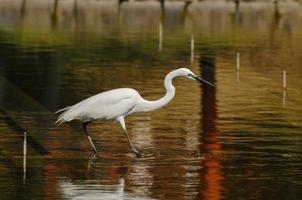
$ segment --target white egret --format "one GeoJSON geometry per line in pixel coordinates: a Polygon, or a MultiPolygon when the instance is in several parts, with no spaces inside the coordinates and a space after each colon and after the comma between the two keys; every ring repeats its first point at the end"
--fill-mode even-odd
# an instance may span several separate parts
{"type": "Polygon", "coordinates": [[[154,110],[162,107],[168,103],[172,100],[175,94],[175,88],[172,83],[173,78],[180,76],[206,83],[214,87],[214,85],[195,75],[193,72],[186,68],[181,68],[174,70],[167,74],[164,81],[164,85],[166,89],[166,94],[161,98],[159,100],[153,101],[146,100],[140,96],[140,95],[136,90],[129,88],[123,88],[115,89],[100,93],[86,99],[76,104],[62,109],[57,111],[56,113],[62,112],[58,118],[57,123],[68,122],[72,120],[80,120],[83,124],[83,128],[95,153],[98,153],[88,133],[87,128],[88,124],[95,120],[115,120],[119,122],[123,129],[128,140],[130,146],[133,152],[138,156],[140,156],[139,151],[135,148],[127,131],[125,123],[124,118],[130,114],[138,112],[145,112],[154,110]]]}

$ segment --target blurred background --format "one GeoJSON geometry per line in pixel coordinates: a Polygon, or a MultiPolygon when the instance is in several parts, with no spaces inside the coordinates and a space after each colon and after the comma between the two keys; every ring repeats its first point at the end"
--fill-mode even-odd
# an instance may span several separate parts
{"type": "Polygon", "coordinates": [[[0,0],[0,187],[1,199],[216,199],[302,199],[302,173],[302,98],[302,1],[273,1],[171,0],[10,0],[0,0]],[[168,71],[182,67],[187,67],[207,80],[215,84],[215,88],[178,77],[174,82],[177,96],[166,107],[151,113],[136,114],[126,118],[126,124],[134,144],[145,154],[143,158],[137,159],[131,155],[126,138],[118,123],[111,122],[90,124],[89,130],[97,148],[100,152],[97,157],[93,157],[86,137],[81,130],[81,123],[75,122],[59,126],[54,124],[56,110],[75,103],[100,92],[121,87],[135,88],[145,99],[154,100],[160,98],[165,92],[163,80],[168,71]],[[27,132],[27,157],[23,156],[24,132],[27,132]]]}

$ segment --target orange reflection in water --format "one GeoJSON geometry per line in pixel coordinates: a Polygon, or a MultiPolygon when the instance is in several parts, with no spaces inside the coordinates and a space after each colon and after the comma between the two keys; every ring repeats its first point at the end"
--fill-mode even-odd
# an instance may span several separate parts
{"type": "MultiPolygon", "coordinates": [[[[222,189],[221,181],[223,177],[221,173],[221,165],[219,161],[219,153],[221,149],[221,145],[219,143],[219,132],[216,126],[217,113],[216,106],[216,89],[212,87],[207,85],[203,85],[202,88],[202,123],[203,137],[202,150],[207,156],[204,162],[205,170],[204,179],[205,183],[205,187],[203,191],[203,195],[205,199],[212,200],[217,200],[221,199],[222,194],[221,193],[222,189]]],[[[208,51],[210,56],[205,58],[203,56],[200,60],[200,64],[203,78],[213,83],[215,82],[215,55],[208,51]]]]}

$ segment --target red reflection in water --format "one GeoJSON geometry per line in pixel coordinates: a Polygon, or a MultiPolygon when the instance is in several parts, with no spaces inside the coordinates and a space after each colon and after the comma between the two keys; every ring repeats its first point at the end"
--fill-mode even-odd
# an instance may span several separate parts
{"type": "MultiPolygon", "coordinates": [[[[221,145],[219,143],[219,133],[216,127],[217,112],[216,107],[216,89],[212,87],[207,85],[202,85],[202,93],[202,127],[203,133],[202,137],[203,139],[202,143],[201,152],[205,152],[208,156],[209,155],[207,159],[205,159],[204,164],[205,169],[204,176],[205,187],[203,190],[202,195],[204,199],[213,200],[217,200],[221,199],[222,194],[221,193],[222,189],[221,181],[223,177],[221,173],[221,165],[219,161],[219,153],[221,149],[221,145]]],[[[215,79],[215,58],[213,54],[209,57],[202,59],[200,63],[202,71],[203,78],[213,83],[214,83],[215,79]]]]}

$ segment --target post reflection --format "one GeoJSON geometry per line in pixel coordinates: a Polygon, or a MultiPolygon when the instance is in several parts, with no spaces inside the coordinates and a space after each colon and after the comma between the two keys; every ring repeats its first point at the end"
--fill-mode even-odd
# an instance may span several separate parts
{"type": "Polygon", "coordinates": [[[51,18],[51,26],[53,29],[57,28],[58,22],[58,9],[59,1],[57,0],[55,0],[53,5],[53,9],[52,10],[50,20],[51,18]]]}
{"type": "Polygon", "coordinates": [[[286,104],[286,91],[284,88],[283,92],[282,103],[282,107],[285,108],[286,104]]]}
{"type": "MultiPolygon", "coordinates": [[[[216,126],[217,113],[216,104],[216,89],[204,83],[202,86],[202,130],[200,151],[205,153],[206,157],[204,164],[205,168],[203,180],[204,182],[204,186],[203,190],[201,190],[199,195],[204,197],[206,199],[221,199],[221,194],[222,188],[221,181],[223,178],[221,172],[221,167],[219,159],[219,153],[221,149],[221,146],[219,142],[219,133],[216,126]]],[[[202,78],[212,83],[216,82],[215,81],[215,52],[210,49],[201,49],[202,54],[200,60],[200,66],[202,74],[202,78]]]]}
{"type": "Polygon", "coordinates": [[[20,17],[21,25],[24,20],[26,13],[26,0],[22,0],[20,11],[20,17]]]}

